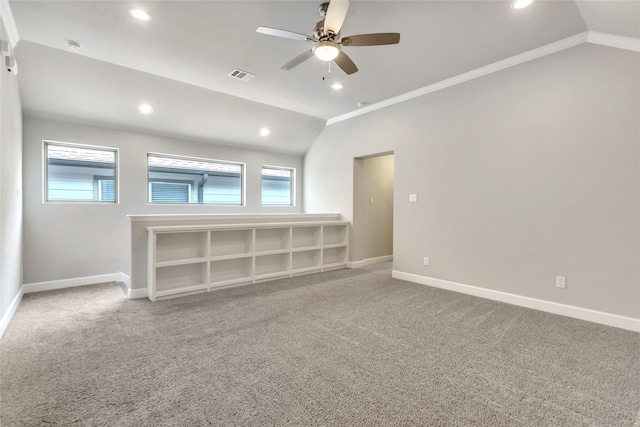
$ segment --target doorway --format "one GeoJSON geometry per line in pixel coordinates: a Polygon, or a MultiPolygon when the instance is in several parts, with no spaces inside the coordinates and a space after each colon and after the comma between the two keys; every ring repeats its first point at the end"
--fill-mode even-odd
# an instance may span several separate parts
{"type": "Polygon", "coordinates": [[[352,267],[360,266],[391,261],[393,257],[393,204],[394,182],[394,154],[392,152],[363,157],[354,158],[354,197],[353,226],[350,238],[350,258],[352,267]]]}

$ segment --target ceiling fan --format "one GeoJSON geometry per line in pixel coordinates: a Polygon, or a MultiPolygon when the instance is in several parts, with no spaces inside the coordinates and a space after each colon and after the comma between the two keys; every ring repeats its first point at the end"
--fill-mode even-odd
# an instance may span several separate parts
{"type": "Polygon", "coordinates": [[[348,75],[358,72],[358,68],[348,55],[342,51],[342,46],[369,46],[399,44],[400,33],[372,33],[341,37],[340,31],[349,7],[349,0],[331,0],[330,2],[322,3],[319,8],[320,17],[324,18],[314,26],[312,36],[280,29],[265,27],[258,27],[256,31],[263,34],[302,41],[309,41],[315,43],[312,49],[299,55],[282,66],[282,70],[290,70],[299,65],[314,55],[323,61],[333,61],[348,75]]]}

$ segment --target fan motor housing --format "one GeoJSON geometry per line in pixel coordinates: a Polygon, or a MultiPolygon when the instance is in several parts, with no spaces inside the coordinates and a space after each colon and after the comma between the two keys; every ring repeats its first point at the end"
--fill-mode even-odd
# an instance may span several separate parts
{"type": "Polygon", "coordinates": [[[325,2],[320,5],[318,11],[321,17],[324,18],[326,15],[328,9],[329,3],[330,2],[325,2]]]}
{"type": "Polygon", "coordinates": [[[316,23],[313,29],[312,36],[315,42],[320,41],[329,40],[334,41],[340,39],[340,33],[334,34],[330,32],[328,35],[324,35],[324,20],[323,20],[316,23]]]}

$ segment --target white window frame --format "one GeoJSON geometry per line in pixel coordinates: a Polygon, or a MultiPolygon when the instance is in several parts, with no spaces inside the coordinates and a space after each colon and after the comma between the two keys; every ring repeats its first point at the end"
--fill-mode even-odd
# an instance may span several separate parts
{"type": "Polygon", "coordinates": [[[262,165],[260,172],[260,187],[261,205],[264,207],[296,207],[296,198],[297,190],[296,192],[297,179],[296,168],[292,167],[277,166],[269,165],[262,165]],[[291,204],[265,204],[263,199],[262,188],[262,183],[263,177],[262,173],[263,169],[282,170],[289,171],[291,179],[290,192],[290,198],[291,204]]]}
{"type": "Polygon", "coordinates": [[[120,204],[119,179],[119,149],[114,147],[101,146],[97,145],[74,143],[50,140],[42,140],[42,156],[43,160],[42,165],[42,203],[56,203],[109,204],[120,204]],[[48,199],[49,191],[49,169],[48,146],[56,146],[112,152],[114,153],[114,201],[105,201],[97,199],[91,200],[58,199],[50,200],[48,199]]]}

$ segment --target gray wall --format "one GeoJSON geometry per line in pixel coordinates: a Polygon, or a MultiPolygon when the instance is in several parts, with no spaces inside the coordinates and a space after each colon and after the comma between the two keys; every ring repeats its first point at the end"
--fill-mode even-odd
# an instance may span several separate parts
{"type": "MultiPolygon", "coordinates": [[[[0,249],[0,318],[4,315],[19,291],[22,283],[22,233],[23,229],[22,214],[22,120],[21,105],[18,87],[17,77],[9,73],[2,67],[0,71],[0,249]]],[[[2,33],[3,40],[7,39],[6,35],[2,33]]]]}
{"type": "Polygon", "coordinates": [[[129,214],[199,214],[222,213],[288,213],[301,212],[302,162],[301,157],[238,149],[219,145],[170,139],[154,136],[61,122],[32,117],[24,117],[24,284],[122,272],[131,275],[130,257],[131,251],[129,214]],[[146,152],[153,152],[246,162],[246,206],[176,205],[147,205],[147,179],[146,152]],[[118,204],[72,203],[43,203],[43,140],[50,140],[119,148],[119,179],[120,195],[118,204]],[[298,205],[294,207],[261,207],[261,168],[262,164],[297,168],[297,197],[298,205]]]}
{"type": "Polygon", "coordinates": [[[353,181],[353,158],[383,152],[395,152],[394,241],[394,270],[640,319],[640,55],[633,52],[586,44],[327,127],[305,156],[305,209],[309,212],[340,212],[348,219],[352,218],[353,185],[344,185],[353,181]],[[555,288],[555,276],[567,276],[567,289],[555,288]],[[418,203],[408,203],[409,193],[418,194],[418,203]],[[423,266],[422,257],[430,256],[431,266],[423,266]]]}

